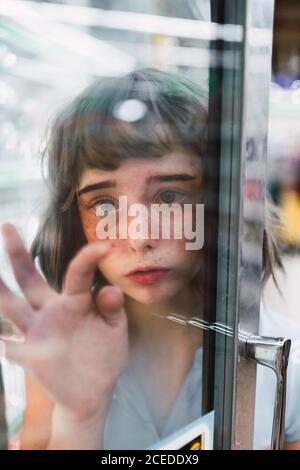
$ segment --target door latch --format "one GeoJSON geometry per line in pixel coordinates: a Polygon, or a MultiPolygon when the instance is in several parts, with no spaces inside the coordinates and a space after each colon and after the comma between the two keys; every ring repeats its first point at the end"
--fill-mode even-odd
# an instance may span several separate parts
{"type": "Polygon", "coordinates": [[[257,363],[270,368],[275,372],[277,381],[275,399],[273,419],[271,443],[271,450],[280,450],[283,448],[284,440],[284,428],[285,418],[286,398],[287,376],[287,370],[291,344],[291,340],[284,338],[277,338],[257,336],[249,336],[243,338],[244,346],[244,353],[246,358],[253,360],[257,363]]]}

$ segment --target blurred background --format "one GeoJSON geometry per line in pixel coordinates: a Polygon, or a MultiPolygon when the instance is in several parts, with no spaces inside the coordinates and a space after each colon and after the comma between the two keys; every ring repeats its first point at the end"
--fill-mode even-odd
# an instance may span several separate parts
{"type": "Polygon", "coordinates": [[[300,313],[299,308],[300,245],[300,32],[299,28],[300,20],[299,2],[295,0],[286,0],[285,2],[275,1],[275,8],[272,67],[272,80],[270,92],[270,101],[267,178],[269,194],[279,209],[284,225],[278,228],[278,234],[284,254],[283,263],[284,261],[285,274],[281,272],[277,273],[278,284],[281,290],[282,296],[271,279],[265,290],[265,299],[276,311],[289,315],[299,322],[300,313]]]}

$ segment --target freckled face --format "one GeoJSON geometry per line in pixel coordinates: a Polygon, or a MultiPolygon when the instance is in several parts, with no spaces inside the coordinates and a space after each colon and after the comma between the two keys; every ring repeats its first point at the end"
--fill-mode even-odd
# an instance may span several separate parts
{"type": "MultiPolygon", "coordinates": [[[[194,154],[180,153],[171,153],[157,159],[130,159],[122,162],[118,169],[112,171],[96,169],[85,169],[81,176],[78,189],[78,206],[84,232],[88,242],[99,241],[97,234],[97,225],[102,218],[95,212],[99,206],[110,211],[114,208],[118,210],[119,196],[127,196],[127,206],[136,203],[144,204],[150,212],[151,204],[168,204],[177,203],[181,205],[183,210],[183,204],[190,204],[201,203],[200,197],[201,179],[201,159],[194,154]]],[[[176,239],[172,236],[174,232],[174,221],[171,217],[171,239],[163,239],[160,231],[160,238],[156,239],[152,238],[149,229],[149,237],[136,239],[127,229],[125,239],[118,238],[110,240],[112,247],[109,253],[99,264],[99,269],[110,284],[120,287],[125,294],[142,303],[148,304],[167,301],[172,298],[188,285],[198,272],[202,261],[201,250],[186,250],[187,239],[182,235],[181,239],[176,239]],[[165,275],[148,283],[140,282],[127,276],[129,272],[138,265],[155,266],[170,269],[165,275]]],[[[126,215],[128,228],[133,218],[126,215]]]]}

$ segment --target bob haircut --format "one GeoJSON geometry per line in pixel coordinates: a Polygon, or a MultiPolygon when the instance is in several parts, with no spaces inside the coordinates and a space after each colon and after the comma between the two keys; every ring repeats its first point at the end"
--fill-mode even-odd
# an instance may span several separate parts
{"type": "MultiPolygon", "coordinates": [[[[42,167],[45,163],[48,170],[46,182],[49,189],[49,201],[30,251],[33,259],[37,258],[45,278],[54,289],[60,292],[63,288],[64,277],[69,263],[79,249],[87,243],[78,211],[77,190],[81,174],[84,169],[95,168],[106,170],[117,169],[123,160],[131,158],[159,158],[168,153],[184,149],[192,151],[202,159],[204,192],[210,178],[206,178],[207,142],[208,102],[207,93],[199,86],[185,77],[151,68],[144,68],[116,78],[101,78],[85,89],[56,115],[47,135],[46,145],[42,155],[42,167]],[[122,115],[121,111],[127,106],[140,110],[140,115],[128,112],[122,115]]],[[[281,266],[280,256],[274,239],[265,229],[263,252],[263,282],[272,274],[274,265],[281,266]]],[[[99,287],[107,282],[97,267],[93,284],[99,287]]]]}
{"type": "MultiPolygon", "coordinates": [[[[41,269],[50,285],[58,291],[62,290],[64,277],[69,263],[76,253],[87,241],[83,231],[79,215],[76,191],[82,171],[87,168],[94,168],[110,170],[117,169],[123,160],[130,158],[159,158],[166,154],[184,148],[192,151],[201,157],[205,155],[207,136],[207,97],[204,91],[193,82],[184,77],[151,68],[144,68],[120,77],[99,79],[80,93],[74,100],[58,113],[51,126],[42,156],[42,166],[46,162],[48,172],[49,202],[30,250],[33,259],[38,258],[41,269]],[[135,117],[129,114],[127,119],[120,119],[122,106],[138,106],[144,115],[135,117]]],[[[100,271],[96,268],[95,281],[106,283],[100,271]]]]}

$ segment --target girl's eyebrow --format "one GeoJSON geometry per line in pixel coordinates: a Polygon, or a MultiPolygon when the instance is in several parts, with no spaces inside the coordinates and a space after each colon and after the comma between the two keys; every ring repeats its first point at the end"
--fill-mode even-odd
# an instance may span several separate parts
{"type": "Polygon", "coordinates": [[[164,175],[156,175],[148,177],[146,181],[147,183],[158,182],[178,181],[187,181],[194,180],[198,177],[197,176],[188,174],[168,174],[164,175]]]}
{"type": "Polygon", "coordinates": [[[77,194],[79,196],[82,194],[99,189],[102,189],[116,187],[116,182],[111,180],[107,180],[107,181],[100,182],[90,185],[88,185],[79,190],[77,194]]]}
{"type": "MultiPolygon", "coordinates": [[[[169,174],[163,175],[154,175],[147,178],[146,181],[147,184],[155,182],[183,181],[193,181],[197,179],[197,176],[188,174],[169,174]]],[[[90,185],[86,186],[77,192],[78,196],[85,193],[99,189],[103,189],[110,188],[118,186],[117,185],[116,181],[110,180],[100,182],[90,185]]]]}

